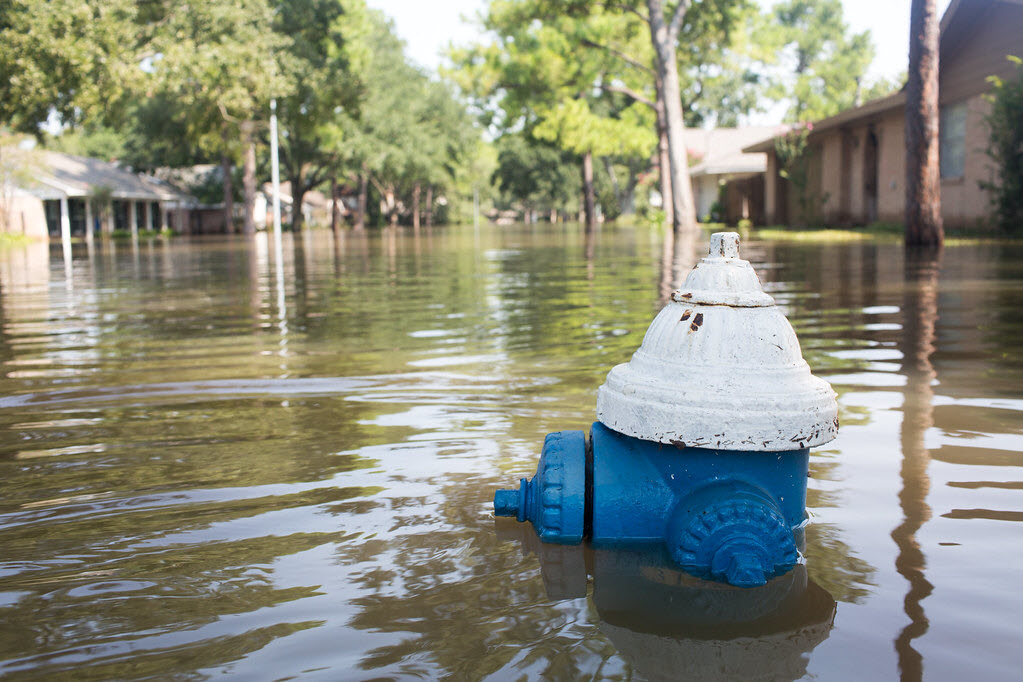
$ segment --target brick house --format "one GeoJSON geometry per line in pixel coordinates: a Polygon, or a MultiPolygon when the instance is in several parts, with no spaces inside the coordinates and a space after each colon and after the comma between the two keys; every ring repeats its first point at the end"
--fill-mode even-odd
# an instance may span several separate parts
{"type": "MultiPolygon", "coordinates": [[[[764,198],[766,221],[773,224],[818,223],[829,225],[858,225],[879,222],[903,222],[905,194],[904,90],[813,123],[806,145],[807,180],[802,199],[793,185],[780,176],[774,138],[743,148],[745,152],[767,153],[764,198]]],[[[939,77],[941,181],[942,213],[946,227],[957,229],[984,228],[991,211],[990,198],[979,184],[993,179],[993,172],[986,154],[988,131],[985,119],[990,107],[984,96],[990,89],[987,76],[1012,77],[1016,70],[1006,55],[1023,56],[1023,0],[952,0],[940,22],[939,77]]]]}

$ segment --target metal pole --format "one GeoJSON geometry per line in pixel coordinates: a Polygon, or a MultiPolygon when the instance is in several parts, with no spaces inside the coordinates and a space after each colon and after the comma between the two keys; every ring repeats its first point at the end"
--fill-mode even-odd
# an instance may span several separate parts
{"type": "Polygon", "coordinates": [[[272,199],[274,242],[277,282],[278,306],[281,326],[283,332],[286,318],[283,263],[283,255],[281,227],[280,186],[279,169],[278,128],[276,110],[276,99],[271,99],[270,135],[272,182],[272,199]]]}
{"type": "Polygon", "coordinates": [[[276,102],[274,98],[271,102],[270,135],[272,174],[272,197],[273,225],[276,251],[281,251],[281,218],[279,164],[278,137],[278,128],[276,112],[276,102]]]}
{"type": "Polygon", "coordinates": [[[133,240],[138,240],[137,207],[137,203],[135,199],[129,199],[129,219],[131,235],[133,240]]]}
{"type": "Polygon", "coordinates": [[[72,285],[72,259],[71,230],[67,195],[62,195],[60,199],[60,228],[63,256],[65,267],[66,286],[70,289],[72,285]]]}
{"type": "Polygon", "coordinates": [[[87,197],[84,200],[86,229],[86,241],[91,244],[94,239],[94,231],[95,227],[91,204],[91,198],[87,197]]]}

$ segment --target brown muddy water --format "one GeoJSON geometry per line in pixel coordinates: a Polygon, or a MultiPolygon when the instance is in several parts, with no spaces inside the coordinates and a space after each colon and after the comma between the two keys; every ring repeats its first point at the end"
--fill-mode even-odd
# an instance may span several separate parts
{"type": "Polygon", "coordinates": [[[594,417],[596,391],[610,367],[629,358],[668,292],[679,283],[706,243],[668,242],[644,230],[607,227],[588,244],[575,226],[345,235],[318,232],[285,239],[283,298],[278,296],[273,253],[266,239],[75,246],[70,268],[46,245],[0,252],[0,676],[16,679],[201,679],[225,674],[250,679],[824,679],[1020,679],[1023,647],[1023,246],[949,246],[939,260],[906,257],[897,243],[744,243],[743,252],[794,323],[807,361],[839,392],[842,426],[838,440],[812,452],[805,567],[752,592],[701,583],[631,553],[540,545],[528,526],[491,516],[492,491],[531,474],[547,431],[586,428],[594,417]]]}

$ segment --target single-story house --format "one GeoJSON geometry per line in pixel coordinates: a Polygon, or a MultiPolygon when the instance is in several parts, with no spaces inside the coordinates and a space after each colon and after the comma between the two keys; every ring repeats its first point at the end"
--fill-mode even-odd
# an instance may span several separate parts
{"type": "Polygon", "coordinates": [[[0,195],[0,210],[4,218],[0,223],[7,231],[40,238],[80,235],[91,239],[96,230],[107,234],[117,230],[135,233],[139,230],[151,229],[156,230],[171,226],[183,231],[184,213],[195,200],[167,184],[100,160],[52,151],[33,151],[21,154],[27,167],[17,180],[9,179],[0,195]]]}
{"type": "Polygon", "coordinates": [[[767,154],[763,152],[746,152],[742,148],[787,131],[787,126],[776,125],[731,128],[691,129],[686,131],[686,145],[690,158],[697,162],[689,168],[697,217],[702,221],[719,220],[734,224],[742,219],[749,219],[758,224],[762,224],[764,216],[764,176],[767,166],[767,154]]]}
{"type": "MultiPolygon", "coordinates": [[[[766,222],[779,224],[820,222],[833,225],[868,224],[876,221],[902,223],[904,216],[906,173],[904,131],[905,91],[899,92],[813,123],[807,138],[805,188],[800,197],[793,183],[781,177],[774,138],[745,147],[742,151],[766,153],[765,203],[766,222]]],[[[985,96],[990,90],[988,76],[1012,77],[1017,71],[1006,55],[1023,56],[1023,0],[951,0],[940,24],[939,72],[941,204],[945,226],[959,229],[984,226],[991,211],[989,195],[979,183],[992,181],[994,172],[986,155],[989,134],[985,119],[991,107],[985,96]]]]}

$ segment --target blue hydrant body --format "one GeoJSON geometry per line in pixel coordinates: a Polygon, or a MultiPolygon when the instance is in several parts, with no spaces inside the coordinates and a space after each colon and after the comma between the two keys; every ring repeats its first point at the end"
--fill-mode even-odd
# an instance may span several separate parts
{"type": "Polygon", "coordinates": [[[521,479],[519,491],[496,491],[495,504],[496,515],[517,516],[520,521],[530,520],[543,541],[572,544],[589,538],[594,546],[611,547],[663,543],[674,562],[693,575],[741,586],[756,586],[791,569],[798,562],[797,541],[804,520],[808,461],[808,449],[771,453],[684,448],[628,437],[595,421],[588,442],[583,431],[558,432],[547,435],[536,474],[531,481],[521,479]]]}
{"type": "Polygon", "coordinates": [[[597,394],[597,417],[588,440],[582,431],[558,431],[547,436],[533,481],[522,479],[518,490],[498,490],[494,497],[495,514],[531,521],[542,541],[573,544],[588,538],[596,547],[662,543],[673,562],[693,575],[745,587],[758,586],[792,568],[798,561],[805,510],[809,447],[833,440],[839,427],[835,393],[825,381],[811,375],[791,325],[762,287],[750,264],[738,257],[738,234],[718,232],[711,237],[710,254],[694,267],[683,286],[657,316],[630,362],[613,367],[597,394]]]}

